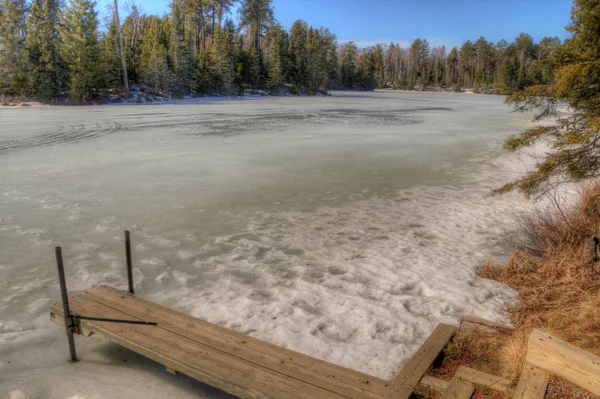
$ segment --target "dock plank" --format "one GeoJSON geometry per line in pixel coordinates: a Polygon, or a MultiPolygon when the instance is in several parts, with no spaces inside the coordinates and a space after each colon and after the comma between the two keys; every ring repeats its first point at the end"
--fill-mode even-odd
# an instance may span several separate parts
{"type": "Polygon", "coordinates": [[[396,378],[392,382],[395,387],[402,387],[406,389],[414,390],[424,375],[446,345],[457,329],[453,326],[443,324],[439,324],[430,335],[425,342],[413,356],[404,366],[396,378]]]}

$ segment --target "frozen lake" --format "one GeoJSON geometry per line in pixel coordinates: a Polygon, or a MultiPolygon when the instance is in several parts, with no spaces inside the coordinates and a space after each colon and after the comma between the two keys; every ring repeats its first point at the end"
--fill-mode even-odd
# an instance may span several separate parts
{"type": "Polygon", "coordinates": [[[515,229],[515,216],[532,206],[516,194],[490,198],[489,191],[524,171],[522,159],[502,153],[502,139],[527,127],[528,116],[511,113],[501,97],[451,94],[381,93],[336,93],[330,97],[222,101],[174,105],[24,108],[0,110],[0,397],[32,398],[173,397],[227,397],[184,376],[172,376],[152,362],[95,337],[77,341],[81,361],[70,365],[64,330],[49,322],[49,304],[60,299],[53,247],[62,244],[70,290],[81,290],[100,283],[126,288],[122,235],[125,228],[132,231],[136,293],[149,299],[249,335],[379,377],[391,378],[439,322],[456,324],[463,314],[503,321],[505,305],[515,294],[503,285],[478,278],[474,272],[491,257],[505,257],[511,250],[505,235],[515,229]]]}

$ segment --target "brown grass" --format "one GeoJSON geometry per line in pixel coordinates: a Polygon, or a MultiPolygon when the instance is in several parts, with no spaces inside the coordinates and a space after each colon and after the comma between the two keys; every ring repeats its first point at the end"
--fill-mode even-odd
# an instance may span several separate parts
{"type": "Polygon", "coordinates": [[[503,282],[520,293],[519,303],[509,309],[511,319],[517,331],[502,349],[502,366],[506,374],[515,377],[519,375],[524,359],[528,333],[535,328],[544,329],[579,347],[596,354],[600,355],[600,263],[595,256],[593,238],[600,227],[600,183],[594,183],[584,189],[577,203],[564,210],[559,201],[554,200],[552,206],[522,223],[526,234],[520,249],[516,250],[506,265],[498,267],[490,261],[479,273],[481,277],[503,282]]]}

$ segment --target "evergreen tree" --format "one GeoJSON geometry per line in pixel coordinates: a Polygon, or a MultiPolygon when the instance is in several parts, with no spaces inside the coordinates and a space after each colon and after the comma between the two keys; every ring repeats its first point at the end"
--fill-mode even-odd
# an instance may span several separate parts
{"type": "Polygon", "coordinates": [[[340,65],[341,69],[340,73],[341,89],[353,89],[357,88],[358,79],[357,78],[358,70],[357,66],[358,50],[354,42],[347,42],[342,47],[340,53],[340,65]]]}
{"type": "Polygon", "coordinates": [[[373,47],[369,47],[361,50],[359,54],[358,65],[359,63],[357,78],[356,87],[361,90],[373,90],[376,86],[376,82],[374,74],[375,68],[375,63],[374,52],[373,47]]]}
{"type": "Polygon", "coordinates": [[[28,19],[27,36],[27,47],[31,71],[29,84],[32,92],[42,101],[53,101],[66,95],[68,78],[66,65],[59,51],[60,38],[58,30],[59,22],[59,0],[34,0],[30,15],[28,19]]]}
{"type": "Polygon", "coordinates": [[[271,30],[273,38],[271,42],[271,59],[268,78],[267,81],[267,86],[270,91],[276,94],[282,90],[286,82],[286,66],[288,43],[288,38],[286,32],[280,24],[275,24],[271,30]]]}
{"type": "Polygon", "coordinates": [[[463,87],[473,87],[475,79],[475,75],[476,69],[475,65],[476,59],[476,55],[474,47],[472,41],[466,41],[462,46],[459,53],[459,61],[460,69],[459,84],[463,87]]]}
{"type": "Polygon", "coordinates": [[[447,88],[452,89],[457,91],[460,87],[459,78],[460,80],[460,67],[458,49],[457,47],[453,47],[450,52],[446,61],[445,84],[447,88]]]}
{"type": "Polygon", "coordinates": [[[240,12],[241,17],[240,26],[249,28],[254,40],[252,47],[254,54],[254,83],[261,87],[263,82],[263,78],[265,74],[261,52],[261,40],[265,30],[274,20],[274,11],[271,4],[273,0],[243,0],[241,5],[240,12]]]}
{"type": "Polygon", "coordinates": [[[326,81],[327,81],[325,89],[338,88],[340,83],[339,80],[339,73],[338,50],[336,38],[327,28],[321,28],[321,36],[325,50],[325,54],[326,74],[327,72],[326,81]]]}
{"type": "Polygon", "coordinates": [[[503,40],[494,44],[481,37],[475,43],[468,41],[446,54],[446,47],[431,48],[426,40],[416,39],[408,49],[393,43],[360,49],[350,42],[338,47],[335,36],[326,27],[315,28],[300,20],[295,22],[288,33],[274,20],[272,0],[240,0],[240,25],[238,30],[226,17],[238,0],[172,0],[170,13],[161,18],[142,14],[134,3],[130,3],[129,12],[122,25],[115,11],[100,42],[93,46],[96,28],[77,31],[86,17],[73,15],[75,4],[94,14],[92,0],[72,0],[64,13],[64,26],[58,31],[58,18],[61,0],[33,0],[25,30],[26,0],[0,0],[0,92],[14,94],[30,92],[46,102],[61,99],[67,92],[79,102],[102,93],[105,82],[111,90],[126,91],[129,83],[142,85],[159,94],[181,97],[192,91],[207,93],[236,93],[245,88],[267,88],[273,92],[282,92],[287,87],[298,93],[310,93],[330,89],[352,89],[367,90],[390,85],[394,88],[431,88],[487,90],[491,88],[498,93],[507,93],[538,84],[550,84],[554,81],[555,63],[549,61],[559,49],[560,41],[556,38],[544,38],[537,44],[527,34],[521,34],[510,44],[503,40]],[[69,48],[88,49],[81,58],[69,48]],[[92,60],[96,68],[81,68],[92,60]],[[88,84],[92,75],[97,83],[88,84]],[[224,14],[227,22],[222,26],[224,14]]]}
{"type": "Polygon", "coordinates": [[[118,22],[114,13],[107,28],[107,32],[103,36],[101,42],[101,47],[105,68],[105,81],[108,88],[120,89],[124,88],[122,79],[123,73],[123,68],[122,61],[120,56],[118,32],[118,22]]]}
{"type": "Polygon", "coordinates": [[[88,0],[70,0],[62,14],[60,30],[60,35],[62,40],[60,48],[62,57],[66,62],[69,73],[68,93],[70,98],[78,102],[85,102],[99,98],[104,87],[104,68],[98,43],[98,24],[97,15],[94,9],[95,2],[88,0]]]}
{"type": "Polygon", "coordinates": [[[182,6],[180,1],[174,0],[171,4],[171,11],[168,52],[169,58],[169,63],[173,78],[171,84],[171,94],[176,97],[181,97],[189,93],[190,89],[190,84],[193,72],[193,65],[187,44],[185,40],[184,23],[181,13],[182,6]]]}
{"type": "Polygon", "coordinates": [[[27,73],[28,67],[26,51],[26,31],[27,5],[25,0],[3,0],[0,4],[0,93],[6,94],[23,95],[27,93],[27,73]]]}
{"type": "Polygon", "coordinates": [[[291,66],[289,76],[290,82],[295,91],[300,92],[305,92],[307,88],[309,79],[307,43],[308,41],[308,30],[307,23],[302,20],[295,21],[290,30],[289,47],[289,53],[291,66]]]}
{"type": "Polygon", "coordinates": [[[167,56],[168,50],[168,39],[167,32],[165,28],[168,27],[168,19],[165,21],[159,17],[152,16],[147,19],[147,25],[142,44],[140,62],[141,77],[143,82],[154,92],[161,95],[170,95],[173,81],[173,76],[169,68],[167,56]]]}
{"type": "MultiPolygon", "coordinates": [[[[572,22],[567,28],[573,34],[549,59],[555,69],[555,83],[550,85],[539,85],[529,87],[512,95],[509,100],[518,111],[537,111],[536,120],[547,116],[559,116],[556,105],[567,104],[572,112],[567,115],[561,115],[556,125],[536,127],[508,139],[505,144],[506,149],[513,151],[528,146],[541,139],[549,139],[551,146],[544,158],[538,162],[535,169],[518,180],[506,185],[499,191],[503,192],[518,189],[527,195],[537,195],[548,191],[562,183],[597,177],[600,173],[600,83],[600,4],[595,0],[575,0],[571,15],[572,22]]],[[[523,37],[517,45],[518,57],[525,58],[530,48],[527,38],[523,37]]],[[[519,65],[523,65],[523,60],[519,60],[519,65]]]]}
{"type": "Polygon", "coordinates": [[[375,63],[374,68],[374,76],[376,83],[377,88],[383,88],[385,84],[384,65],[384,59],[383,55],[384,55],[383,47],[378,43],[375,48],[374,55],[374,59],[375,63]]]}
{"type": "Polygon", "coordinates": [[[140,68],[143,39],[145,35],[145,28],[147,25],[147,20],[146,16],[141,15],[137,6],[132,2],[130,12],[123,23],[122,30],[125,58],[129,81],[133,83],[141,83],[141,72],[140,68]]]}
{"type": "Polygon", "coordinates": [[[114,0],[113,7],[113,18],[116,22],[117,33],[118,39],[118,43],[119,57],[121,61],[122,70],[123,82],[127,96],[129,96],[129,81],[128,77],[127,64],[125,56],[125,51],[122,32],[121,21],[119,15],[119,7],[118,0],[114,0]]]}
{"type": "Polygon", "coordinates": [[[214,40],[211,53],[212,74],[215,81],[215,88],[218,92],[229,95],[235,94],[238,91],[235,86],[235,75],[234,44],[233,37],[235,29],[232,21],[228,20],[223,30],[218,26],[216,27],[214,40]]]}

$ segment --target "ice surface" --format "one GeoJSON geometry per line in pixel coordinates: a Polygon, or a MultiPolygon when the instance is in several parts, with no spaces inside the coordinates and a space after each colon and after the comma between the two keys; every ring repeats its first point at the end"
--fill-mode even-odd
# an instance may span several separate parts
{"type": "Polygon", "coordinates": [[[489,190],[522,173],[529,159],[501,152],[502,139],[527,127],[528,116],[509,113],[501,97],[411,93],[337,93],[330,97],[205,102],[201,104],[3,109],[0,123],[0,395],[11,398],[194,397],[228,397],[185,376],[171,376],[153,362],[94,336],[77,341],[81,363],[68,364],[65,332],[49,322],[48,305],[59,298],[52,246],[63,245],[69,288],[75,292],[101,283],[126,288],[122,231],[131,228],[137,291],[144,297],[257,338],[383,378],[391,378],[439,322],[456,324],[463,314],[506,322],[505,305],[515,299],[515,293],[501,284],[477,278],[475,271],[491,257],[504,258],[512,250],[505,238],[517,229],[517,219],[533,207],[516,194],[491,198],[489,190]]]}

